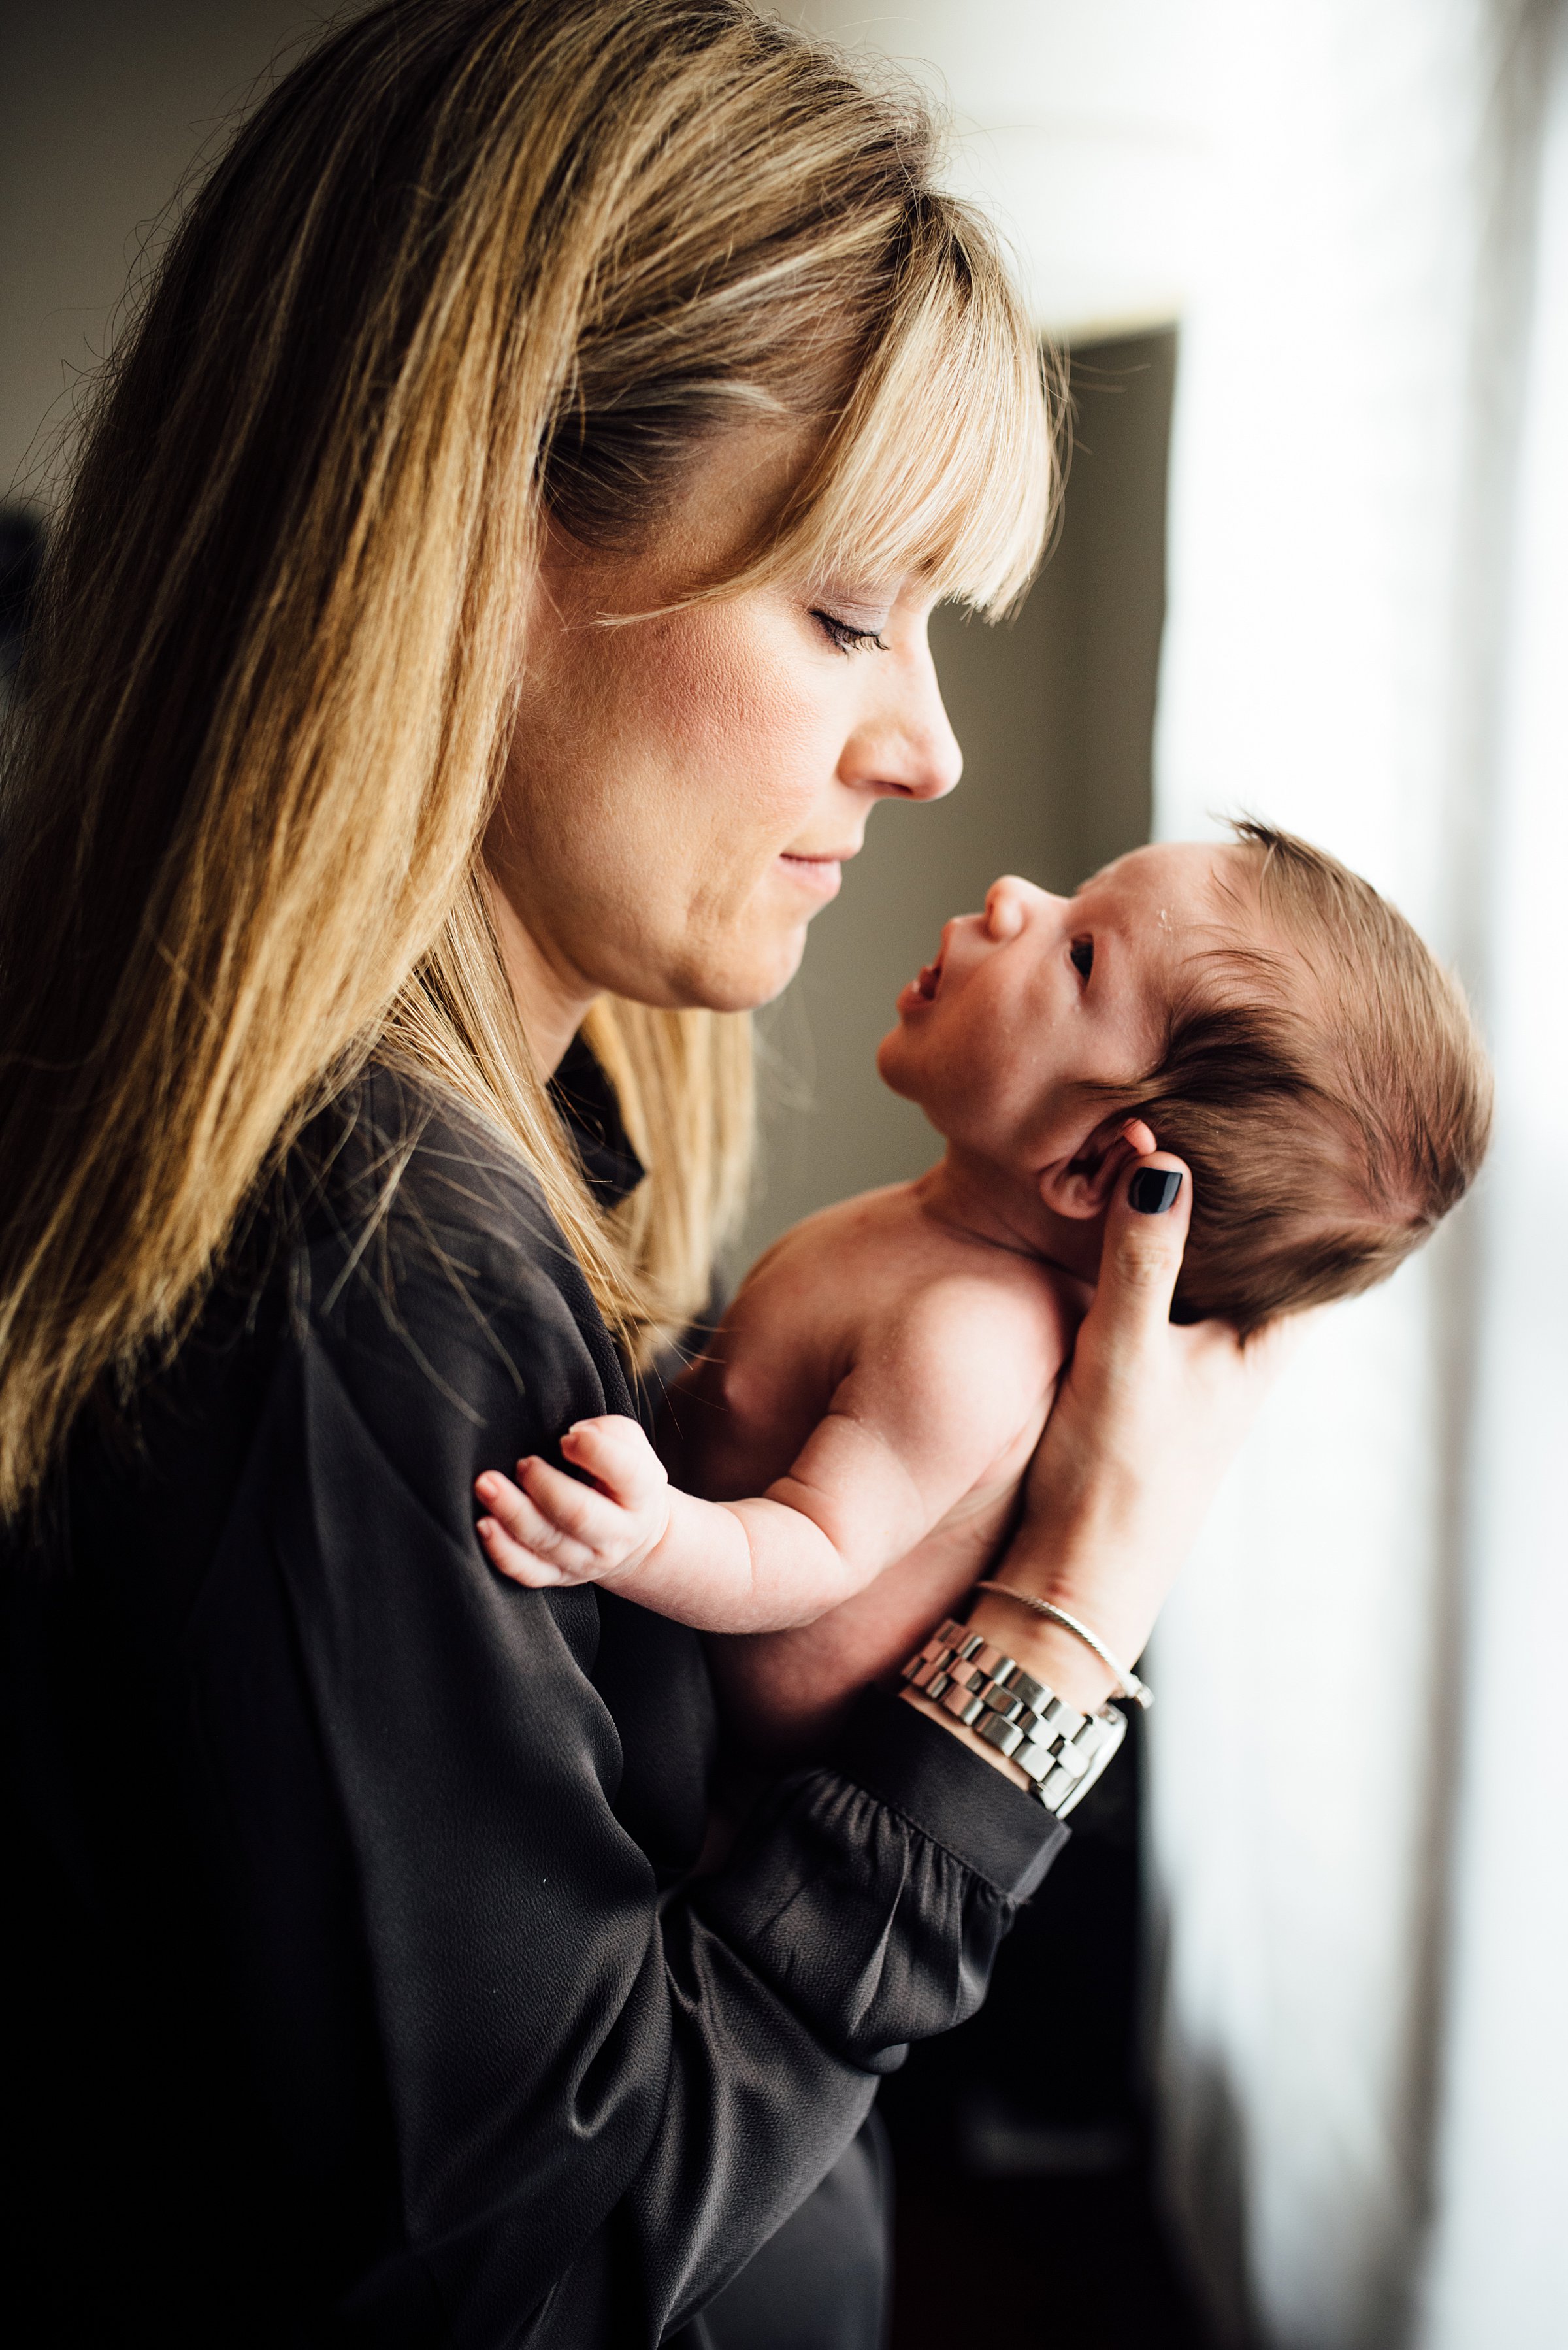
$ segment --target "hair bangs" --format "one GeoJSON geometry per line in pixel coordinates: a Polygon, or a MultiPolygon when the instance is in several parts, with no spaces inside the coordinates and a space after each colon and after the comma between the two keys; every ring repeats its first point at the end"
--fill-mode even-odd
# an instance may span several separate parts
{"type": "Polygon", "coordinates": [[[612,1223],[598,1210],[531,1055],[488,912],[483,849],[515,691],[519,621],[548,523],[610,550],[656,540],[715,433],[772,422],[799,432],[805,474],[735,573],[913,584],[994,613],[1017,598],[1041,555],[1056,491],[1050,378],[986,222],[936,189],[937,125],[913,86],[871,87],[849,59],[739,0],[385,0],[330,34],[270,94],[202,184],[109,371],[54,540],[0,871],[0,1022],[8,1041],[0,1131],[0,1518],[37,1490],[75,1415],[109,1378],[125,1391],[194,1314],[212,1270],[310,1107],[374,1050],[412,1060],[512,1140],[611,1325],[639,1362],[701,1309],[714,1246],[743,1199],[751,1135],[748,1045],[728,1014],[609,1005],[593,1031],[651,1168],[642,1201],[612,1223]]]}
{"type": "Polygon", "coordinates": [[[1015,606],[1042,559],[1056,509],[1062,476],[1057,420],[1065,413],[1055,355],[1041,346],[986,232],[971,226],[962,206],[946,197],[930,200],[923,235],[908,256],[890,326],[763,551],[745,571],[747,581],[789,570],[822,578],[890,579],[919,575],[944,599],[961,601],[992,619],[1015,606]]]}

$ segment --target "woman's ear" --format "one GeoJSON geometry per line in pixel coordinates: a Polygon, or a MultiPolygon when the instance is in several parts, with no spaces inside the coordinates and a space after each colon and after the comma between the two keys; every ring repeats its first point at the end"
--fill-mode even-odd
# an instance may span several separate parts
{"type": "Polygon", "coordinates": [[[1119,1112],[1099,1122],[1074,1153],[1042,1169],[1038,1180],[1042,1201],[1055,1213],[1073,1220],[1088,1221],[1102,1215],[1118,1177],[1134,1159],[1154,1152],[1158,1147],[1152,1130],[1143,1119],[1119,1112]]]}

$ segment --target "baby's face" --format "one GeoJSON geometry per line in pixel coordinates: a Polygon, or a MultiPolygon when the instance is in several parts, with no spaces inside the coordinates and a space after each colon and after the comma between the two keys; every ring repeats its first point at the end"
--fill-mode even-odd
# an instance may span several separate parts
{"type": "Polygon", "coordinates": [[[1164,843],[1137,850],[1096,874],[1069,899],[1009,875],[992,885],[983,913],[956,917],[945,926],[938,956],[898,998],[898,1024],[878,1047],[878,1068],[891,1089],[917,1102],[941,1134],[991,1157],[1014,1161],[1055,1154],[1064,1118],[1083,1114],[1073,1090],[1085,1079],[1115,1085],[1137,1080],[1156,1062],[1164,1040],[1166,1014],[1183,961],[1225,933],[1232,938],[1255,893],[1256,858],[1241,847],[1164,843]]]}

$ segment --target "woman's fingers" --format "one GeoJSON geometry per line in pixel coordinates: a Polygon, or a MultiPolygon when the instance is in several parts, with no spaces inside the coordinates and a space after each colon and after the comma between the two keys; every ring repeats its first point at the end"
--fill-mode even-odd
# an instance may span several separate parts
{"type": "Polygon", "coordinates": [[[1183,1162],[1169,1153],[1149,1150],[1117,1185],[1108,1208],[1097,1285],[1085,1329],[1092,1337],[1142,1339],[1168,1326],[1170,1307],[1189,1232],[1192,1200],[1191,1178],[1183,1162]]]}
{"type": "Polygon", "coordinates": [[[1098,1544],[1116,1520],[1137,1511],[1143,1492],[1161,1481],[1157,1463],[1168,1440],[1167,1416],[1182,1406],[1180,1350],[1171,1343],[1187,1336],[1168,1318],[1190,1221],[1193,1184],[1184,1163],[1170,1154],[1149,1150],[1118,1180],[1107,1213],[1098,1280],[1028,1482],[1031,1513],[1051,1518],[1064,1538],[1082,1518],[1086,1534],[1098,1544]]]}
{"type": "Polygon", "coordinates": [[[1010,1552],[1005,1576],[1081,1616],[1125,1659],[1136,1658],[1223,1475],[1266,1392],[1311,1316],[1296,1316],[1244,1342],[1222,1322],[1174,1326],[1168,1317],[1193,1205],[1190,1172],[1170,1154],[1153,1151],[1120,1180],[1107,1219],[1100,1277],[1027,1481],[1025,1516],[1010,1552]]]}

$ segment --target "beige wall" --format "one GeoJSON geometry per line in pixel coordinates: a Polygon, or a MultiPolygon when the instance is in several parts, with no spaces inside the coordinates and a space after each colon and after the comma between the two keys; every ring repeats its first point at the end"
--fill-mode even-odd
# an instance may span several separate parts
{"type": "Polygon", "coordinates": [[[899,986],[930,956],[946,917],[978,906],[995,875],[1012,869],[1054,889],[1069,889],[1096,867],[1148,837],[1154,697],[1164,599],[1165,470],[1176,338],[1162,332],[1096,346],[1073,355],[1075,443],[1064,525],[1055,550],[1016,619],[993,629],[945,611],[933,621],[932,648],[966,768],[957,793],[935,806],[882,806],[837,901],[815,921],[804,971],[780,1003],[763,1014],[764,1116],[762,1180],[745,1243],[748,1254],[799,1216],[836,1197],[918,1172],[935,1156],[935,1140],[918,1112],[880,1087],[872,1059],[899,986]]]}
{"type": "Polygon", "coordinates": [[[102,353],[132,265],[196,155],[222,139],[223,125],[272,66],[337,11],[303,0],[17,0],[8,10],[0,62],[0,494],[47,495],[38,473],[50,442],[68,424],[74,387],[102,353]]]}

